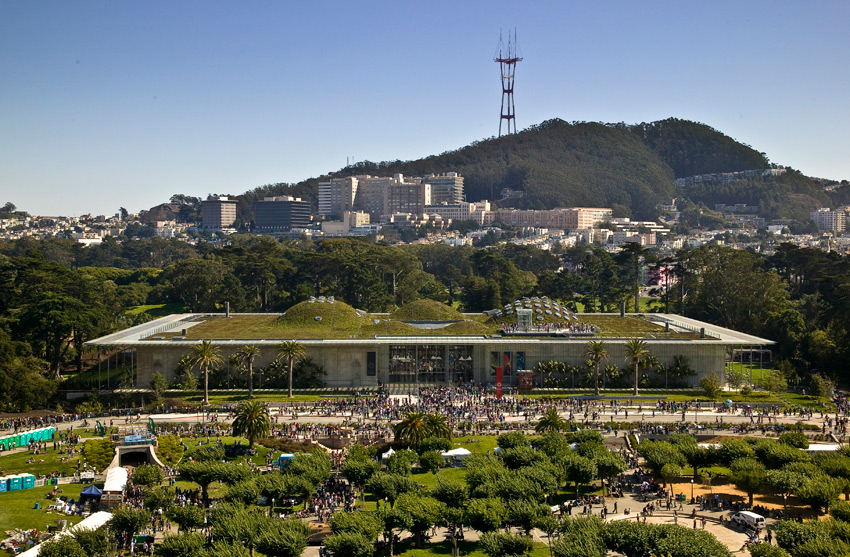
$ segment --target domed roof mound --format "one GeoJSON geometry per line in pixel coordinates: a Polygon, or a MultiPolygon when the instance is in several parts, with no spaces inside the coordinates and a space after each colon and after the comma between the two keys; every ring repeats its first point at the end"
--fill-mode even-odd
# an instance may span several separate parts
{"type": "Polygon", "coordinates": [[[299,303],[289,309],[277,320],[280,324],[288,326],[299,326],[308,327],[324,326],[335,329],[355,328],[367,320],[367,316],[346,303],[338,301],[329,302],[316,300],[312,302],[308,301],[299,303]]]}
{"type": "Polygon", "coordinates": [[[391,319],[402,321],[460,321],[465,318],[460,312],[438,301],[427,299],[420,299],[404,305],[391,314],[391,319]]]}

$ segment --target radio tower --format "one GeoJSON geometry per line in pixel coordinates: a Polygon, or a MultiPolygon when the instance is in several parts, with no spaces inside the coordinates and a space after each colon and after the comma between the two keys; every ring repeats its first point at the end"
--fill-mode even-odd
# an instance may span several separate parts
{"type": "Polygon", "coordinates": [[[514,87],[514,78],[516,63],[523,59],[518,53],[518,47],[515,29],[513,37],[508,33],[507,45],[503,40],[501,30],[497,54],[494,58],[494,61],[500,64],[502,92],[501,114],[499,128],[499,138],[502,134],[502,123],[506,122],[507,129],[506,134],[516,133],[514,97],[513,93],[514,87]]]}

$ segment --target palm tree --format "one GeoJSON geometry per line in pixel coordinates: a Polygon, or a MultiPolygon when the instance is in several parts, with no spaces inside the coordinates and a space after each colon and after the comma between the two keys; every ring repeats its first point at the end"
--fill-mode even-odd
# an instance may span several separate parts
{"type": "Polygon", "coordinates": [[[208,382],[209,368],[216,365],[221,365],[223,362],[219,348],[213,345],[209,339],[198,345],[194,345],[188,359],[191,366],[197,365],[203,370],[204,380],[204,406],[209,405],[208,390],[208,382]]]}
{"type": "Polygon", "coordinates": [[[426,420],[427,424],[428,436],[433,437],[438,437],[447,439],[451,439],[453,431],[447,420],[448,420],[447,416],[440,414],[428,414],[426,420]]]}
{"type": "Polygon", "coordinates": [[[558,432],[565,426],[565,420],[561,417],[556,408],[550,406],[543,415],[535,427],[535,431],[538,433],[553,432],[558,432]]]}
{"type": "Polygon", "coordinates": [[[253,390],[253,361],[260,353],[260,349],[254,345],[246,345],[237,352],[237,355],[242,362],[247,366],[249,397],[253,398],[254,395],[253,390]]]}
{"type": "Polygon", "coordinates": [[[638,370],[640,362],[650,354],[645,341],[638,339],[631,339],[626,343],[625,350],[625,360],[631,363],[634,369],[634,396],[638,395],[638,391],[639,377],[638,370]]]}
{"type": "Polygon", "coordinates": [[[588,341],[584,355],[594,363],[595,371],[595,395],[599,397],[599,369],[602,360],[609,358],[609,353],[603,341],[594,341],[588,341]]]}
{"type": "Polygon", "coordinates": [[[232,424],[233,432],[234,436],[243,436],[247,438],[249,442],[249,449],[253,448],[255,439],[267,437],[271,430],[271,421],[268,408],[266,404],[257,400],[243,400],[237,405],[236,416],[232,424]]]}
{"type": "Polygon", "coordinates": [[[428,421],[429,415],[423,412],[414,411],[407,413],[403,419],[394,426],[395,441],[412,446],[417,446],[426,438],[430,436],[430,430],[428,421]]]}
{"type": "Polygon", "coordinates": [[[295,359],[305,353],[305,347],[300,343],[294,340],[289,340],[280,344],[278,348],[278,356],[282,357],[287,359],[289,364],[288,391],[289,398],[293,397],[292,388],[293,390],[293,368],[295,359]]]}

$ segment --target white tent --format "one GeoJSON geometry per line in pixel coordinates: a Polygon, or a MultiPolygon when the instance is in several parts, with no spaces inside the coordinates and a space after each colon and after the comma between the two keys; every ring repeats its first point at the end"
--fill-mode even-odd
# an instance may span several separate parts
{"type": "Polygon", "coordinates": [[[128,480],[128,473],[126,468],[120,467],[116,467],[108,470],[103,490],[104,493],[110,492],[117,493],[123,493],[128,480]]]}
{"type": "Polygon", "coordinates": [[[456,448],[446,452],[440,454],[445,458],[450,458],[463,459],[471,455],[471,451],[464,448],[456,448]]]}
{"type": "MultiPolygon", "coordinates": [[[[89,516],[79,523],[56,534],[55,537],[71,535],[78,531],[85,530],[95,530],[107,523],[111,519],[112,514],[104,511],[100,511],[89,516]]],[[[20,554],[19,557],[35,557],[39,555],[41,544],[39,544],[20,554]]]]}
{"type": "Polygon", "coordinates": [[[390,456],[396,452],[391,448],[387,451],[388,452],[383,453],[381,458],[382,460],[386,460],[389,459],[390,456]]]}

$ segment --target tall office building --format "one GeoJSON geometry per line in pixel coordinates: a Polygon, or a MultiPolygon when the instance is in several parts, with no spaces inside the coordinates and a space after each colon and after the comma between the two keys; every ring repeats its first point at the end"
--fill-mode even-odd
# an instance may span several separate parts
{"type": "Polygon", "coordinates": [[[464,199],[464,178],[455,172],[449,172],[438,175],[433,174],[422,178],[421,180],[431,185],[431,203],[434,205],[439,205],[443,203],[452,204],[462,203],[464,199]]]}
{"type": "Polygon", "coordinates": [[[418,180],[414,181],[406,181],[402,179],[398,182],[392,183],[384,190],[385,197],[384,206],[384,215],[390,215],[398,213],[407,213],[415,215],[422,215],[425,211],[425,207],[431,204],[431,185],[418,180]]]}
{"type": "Polygon", "coordinates": [[[231,200],[225,196],[218,196],[218,197],[201,202],[202,225],[204,228],[219,229],[225,229],[234,227],[236,219],[236,212],[237,200],[231,200]]]}
{"type": "Polygon", "coordinates": [[[455,204],[463,201],[463,178],[456,173],[452,172],[439,175],[432,174],[426,178],[412,178],[399,174],[389,177],[362,175],[340,178],[333,178],[318,184],[318,213],[324,217],[338,216],[351,211],[360,211],[369,213],[374,222],[382,217],[402,212],[420,215],[424,213],[426,205],[447,203],[455,204]]]}
{"type": "Polygon", "coordinates": [[[353,210],[355,201],[357,194],[359,181],[356,176],[341,178],[333,178],[326,182],[320,182],[318,186],[318,214],[324,217],[333,216],[341,216],[345,213],[353,210]]]}
{"type": "Polygon", "coordinates": [[[254,204],[255,222],[254,232],[260,234],[280,235],[287,233],[294,228],[305,228],[311,224],[311,208],[310,203],[291,196],[279,196],[275,197],[268,197],[254,204]]]}

